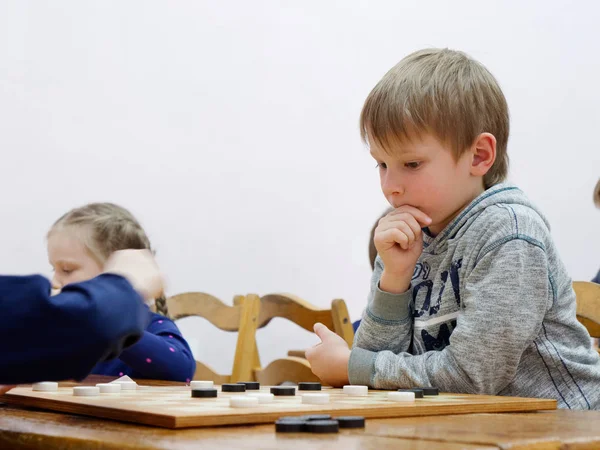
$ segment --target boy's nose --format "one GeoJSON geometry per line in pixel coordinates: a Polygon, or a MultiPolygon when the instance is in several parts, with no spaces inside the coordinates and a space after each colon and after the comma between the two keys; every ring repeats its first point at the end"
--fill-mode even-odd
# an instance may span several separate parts
{"type": "Polygon", "coordinates": [[[404,194],[404,188],[400,180],[392,175],[393,176],[386,176],[382,186],[385,196],[400,196],[404,194]]]}

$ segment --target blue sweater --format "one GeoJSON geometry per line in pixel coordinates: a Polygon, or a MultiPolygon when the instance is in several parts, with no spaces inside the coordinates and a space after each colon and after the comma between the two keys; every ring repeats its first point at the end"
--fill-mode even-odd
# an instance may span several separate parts
{"type": "Polygon", "coordinates": [[[66,286],[59,295],[50,297],[50,282],[42,276],[0,276],[0,315],[2,322],[0,333],[0,384],[12,384],[71,379],[81,379],[88,375],[100,360],[114,358],[145,335],[144,330],[150,318],[149,312],[139,295],[125,279],[117,275],[105,274],[91,280],[66,286]]]}
{"type": "Polygon", "coordinates": [[[120,376],[127,375],[133,378],[145,378],[176,381],[188,381],[192,379],[195,371],[195,362],[189,347],[174,322],[159,314],[152,314],[151,322],[144,332],[142,338],[135,344],[123,351],[117,359],[101,362],[92,370],[93,374],[120,376]]]}

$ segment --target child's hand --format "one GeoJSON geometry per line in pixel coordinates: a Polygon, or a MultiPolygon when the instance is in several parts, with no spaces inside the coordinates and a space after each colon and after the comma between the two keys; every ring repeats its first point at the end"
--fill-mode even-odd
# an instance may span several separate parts
{"type": "Polygon", "coordinates": [[[338,335],[331,331],[324,325],[320,323],[316,323],[313,329],[322,342],[306,350],[306,357],[311,365],[312,372],[325,383],[335,387],[343,386],[349,383],[348,378],[348,365],[350,354],[350,350],[347,343],[338,335]]]}
{"type": "Polygon", "coordinates": [[[163,291],[163,280],[153,255],[149,250],[121,250],[113,253],[109,258],[104,267],[104,273],[112,273],[120,275],[127,279],[133,287],[146,301],[158,297],[163,291]]]}
{"type": "Polygon", "coordinates": [[[156,302],[154,298],[149,298],[151,299],[146,299],[146,301],[145,302],[148,307],[155,312],[156,311],[155,306],[156,306],[156,302]]]}
{"type": "Polygon", "coordinates": [[[3,394],[7,392],[14,387],[16,387],[13,385],[0,385],[0,394],[3,394]]]}
{"type": "Polygon", "coordinates": [[[404,205],[391,212],[380,220],[374,235],[374,244],[384,264],[384,270],[380,282],[380,288],[384,291],[392,293],[403,293],[409,288],[416,263],[422,251],[422,233],[421,228],[430,224],[432,220],[425,213],[412,206],[404,205]]]}
{"type": "Polygon", "coordinates": [[[62,286],[53,278],[51,282],[51,291],[50,295],[53,296],[57,295],[61,292],[62,288],[62,286]]]}

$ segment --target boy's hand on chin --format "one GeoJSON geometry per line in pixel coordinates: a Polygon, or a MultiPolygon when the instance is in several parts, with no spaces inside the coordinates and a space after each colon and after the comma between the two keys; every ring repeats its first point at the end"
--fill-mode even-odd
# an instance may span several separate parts
{"type": "Polygon", "coordinates": [[[403,293],[409,288],[416,263],[422,252],[423,241],[421,228],[431,224],[431,218],[417,208],[407,205],[403,205],[383,217],[379,222],[374,234],[374,243],[378,253],[384,264],[384,270],[380,282],[380,290],[392,293],[403,293]]]}

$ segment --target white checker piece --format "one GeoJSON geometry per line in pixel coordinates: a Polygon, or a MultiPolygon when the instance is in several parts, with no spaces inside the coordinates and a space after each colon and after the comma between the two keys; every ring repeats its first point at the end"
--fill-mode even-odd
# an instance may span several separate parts
{"type": "Polygon", "coordinates": [[[214,382],[212,381],[204,381],[194,380],[190,382],[190,387],[193,389],[213,389],[214,387],[214,382]]]}
{"type": "Polygon", "coordinates": [[[118,383],[99,383],[95,386],[99,388],[100,393],[110,393],[112,394],[121,392],[121,385],[118,383]]]}
{"type": "Polygon", "coordinates": [[[56,382],[40,382],[32,385],[32,389],[33,391],[54,392],[58,390],[58,383],[56,382]]]}
{"type": "MultiPolygon", "coordinates": [[[[124,391],[129,391],[136,390],[137,388],[137,383],[133,381],[121,381],[123,382],[118,382],[121,386],[121,390],[124,391]]],[[[112,382],[115,383],[117,382],[112,382]]]]}
{"type": "Polygon", "coordinates": [[[388,401],[399,402],[415,402],[415,396],[414,392],[388,392],[387,397],[388,401]]]}
{"type": "Polygon", "coordinates": [[[100,394],[100,390],[98,387],[94,386],[79,386],[73,388],[73,395],[76,396],[97,396],[100,394]]]}
{"type": "Polygon", "coordinates": [[[350,396],[368,396],[368,386],[360,385],[346,385],[344,386],[343,387],[343,393],[350,396]]]}

